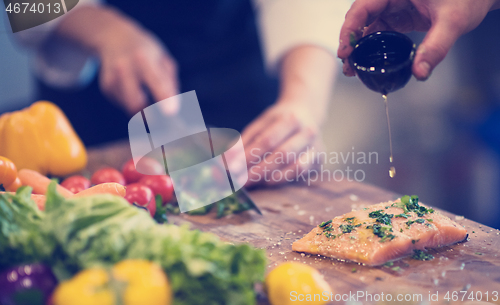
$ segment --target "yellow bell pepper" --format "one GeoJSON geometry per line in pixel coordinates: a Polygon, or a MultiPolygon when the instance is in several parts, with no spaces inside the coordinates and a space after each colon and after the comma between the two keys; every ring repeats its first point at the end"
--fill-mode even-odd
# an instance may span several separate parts
{"type": "Polygon", "coordinates": [[[73,129],[70,123],[62,111],[53,103],[46,101],[39,101],[29,107],[19,111],[4,114],[0,116],[0,154],[12,160],[18,169],[32,169],[45,175],[50,174],[58,176],[64,176],[80,170],[86,166],[87,156],[84,145],[73,129]]]}
{"type": "Polygon", "coordinates": [[[326,304],[331,298],[332,291],[329,285],[323,278],[319,271],[308,265],[296,262],[287,262],[281,264],[270,272],[265,279],[265,289],[267,293],[269,301],[271,305],[293,305],[298,304],[321,305],[326,304]]]}
{"type": "Polygon", "coordinates": [[[69,281],[61,283],[56,289],[53,296],[53,301],[54,305],[113,305],[119,304],[128,305],[170,305],[172,301],[172,292],[167,278],[160,266],[152,262],[143,260],[125,260],[115,265],[110,271],[102,268],[93,268],[85,270],[79,273],[69,281]]]}
{"type": "Polygon", "coordinates": [[[56,305],[115,305],[115,296],[110,288],[107,286],[109,282],[109,277],[107,271],[101,268],[90,268],[79,273],[69,281],[61,283],[57,288],[53,296],[53,303],[56,305]]]}

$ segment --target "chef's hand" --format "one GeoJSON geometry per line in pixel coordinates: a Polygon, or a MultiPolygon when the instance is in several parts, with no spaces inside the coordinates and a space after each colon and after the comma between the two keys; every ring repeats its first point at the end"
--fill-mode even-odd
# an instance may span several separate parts
{"type": "Polygon", "coordinates": [[[103,44],[99,51],[101,61],[100,80],[101,89],[107,96],[123,105],[130,114],[134,114],[147,106],[147,94],[143,88],[147,88],[156,102],[178,94],[176,64],[163,47],[153,36],[137,28],[132,28],[122,37],[114,39],[113,42],[103,44]]]}
{"type": "Polygon", "coordinates": [[[311,110],[308,102],[302,101],[282,100],[269,108],[245,129],[242,136],[249,168],[247,185],[260,184],[265,183],[271,185],[287,182],[297,181],[297,175],[301,172],[306,171],[319,164],[319,162],[313,162],[313,158],[323,147],[320,135],[320,127],[311,110]]]}
{"type": "Polygon", "coordinates": [[[299,176],[303,171],[319,165],[319,161],[314,161],[312,157],[323,149],[320,132],[320,128],[326,117],[326,113],[331,90],[336,73],[337,62],[334,55],[322,48],[313,46],[301,46],[295,48],[286,55],[281,66],[281,89],[278,101],[257,118],[243,131],[242,136],[248,168],[248,179],[247,186],[261,184],[275,184],[300,180],[299,176]]]}
{"type": "Polygon", "coordinates": [[[117,102],[130,114],[134,114],[147,106],[148,91],[156,102],[178,94],[177,72],[175,62],[164,47],[154,36],[139,25],[119,12],[107,7],[83,7],[73,12],[61,22],[57,30],[58,34],[75,41],[91,51],[99,57],[101,64],[99,79],[101,89],[108,97],[117,102]]]}
{"type": "Polygon", "coordinates": [[[353,49],[350,45],[350,37],[353,33],[356,39],[373,32],[387,30],[402,32],[421,31],[429,31],[417,51],[412,69],[413,73],[417,79],[424,80],[428,78],[433,70],[444,58],[459,36],[470,31],[479,25],[489,11],[498,8],[500,4],[498,0],[462,0],[458,1],[454,0],[356,0],[348,12],[340,34],[340,43],[338,51],[338,57],[344,60],[344,74],[350,76],[354,75],[347,59],[353,49]]]}

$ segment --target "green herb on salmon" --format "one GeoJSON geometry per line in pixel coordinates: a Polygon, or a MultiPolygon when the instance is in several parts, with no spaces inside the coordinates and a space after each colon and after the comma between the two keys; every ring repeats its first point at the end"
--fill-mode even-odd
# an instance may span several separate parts
{"type": "Polygon", "coordinates": [[[318,226],[321,228],[323,228],[330,224],[332,221],[333,220],[329,220],[325,222],[323,222],[318,226]]]}
{"type": "Polygon", "coordinates": [[[419,260],[426,261],[434,259],[434,256],[421,250],[419,250],[415,249],[413,254],[412,257],[414,259],[419,260]]]}
{"type": "Polygon", "coordinates": [[[383,226],[377,223],[366,227],[368,229],[372,229],[374,234],[375,235],[381,238],[380,242],[383,242],[394,239],[396,236],[392,234],[393,230],[392,231],[392,226],[383,226]]]}
{"type": "Polygon", "coordinates": [[[377,219],[375,221],[385,225],[391,225],[391,217],[392,219],[394,215],[392,214],[388,214],[383,212],[383,210],[380,210],[376,211],[370,212],[368,216],[371,218],[377,219]]]}
{"type": "Polygon", "coordinates": [[[349,223],[353,223],[355,219],[355,217],[348,217],[350,218],[346,218],[345,221],[349,223]]]}
{"type": "Polygon", "coordinates": [[[425,220],[423,219],[418,219],[414,220],[410,220],[406,222],[406,224],[409,228],[412,224],[417,223],[421,224],[425,222],[425,220]]]}
{"type": "Polygon", "coordinates": [[[418,196],[414,195],[410,196],[406,195],[402,197],[401,198],[400,202],[396,203],[393,203],[392,206],[398,207],[403,209],[405,214],[407,214],[411,212],[416,212],[417,216],[422,217],[427,214],[432,213],[434,213],[434,209],[430,208],[426,208],[423,206],[419,205],[418,200],[418,196]]]}
{"type": "Polygon", "coordinates": [[[351,233],[356,228],[361,226],[361,224],[354,225],[350,224],[341,224],[339,227],[339,228],[344,234],[347,233],[351,233]]]}

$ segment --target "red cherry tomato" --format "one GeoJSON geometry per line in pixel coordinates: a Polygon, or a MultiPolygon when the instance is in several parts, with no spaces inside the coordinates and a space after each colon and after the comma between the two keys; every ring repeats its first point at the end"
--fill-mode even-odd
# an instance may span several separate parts
{"type": "Polygon", "coordinates": [[[69,177],[62,182],[61,185],[75,194],[89,188],[91,184],[89,180],[85,177],[80,175],[76,175],[69,177]]]}
{"type": "MultiPolygon", "coordinates": [[[[165,170],[162,164],[156,160],[148,157],[144,157],[139,161],[141,169],[146,171],[150,175],[158,175],[165,174],[165,170]]],[[[136,168],[134,164],[133,159],[131,159],[125,163],[122,169],[123,176],[128,184],[137,182],[143,177],[148,175],[139,173],[136,168]]]]}
{"type": "Polygon", "coordinates": [[[140,183],[132,183],[134,184],[127,185],[125,198],[129,203],[138,205],[140,207],[144,208],[148,210],[152,217],[156,214],[156,204],[153,192],[149,187],[140,183]]]}
{"type": "Polygon", "coordinates": [[[113,168],[109,167],[105,167],[105,168],[100,169],[93,174],[91,178],[91,183],[94,185],[105,183],[113,182],[118,183],[124,185],[126,184],[125,180],[122,174],[117,170],[113,168]]]}
{"type": "Polygon", "coordinates": [[[171,201],[173,196],[173,185],[171,180],[168,175],[163,175],[149,176],[149,175],[140,179],[139,182],[149,187],[153,192],[155,196],[159,194],[162,196],[162,200],[163,204],[165,204],[171,201]]]}

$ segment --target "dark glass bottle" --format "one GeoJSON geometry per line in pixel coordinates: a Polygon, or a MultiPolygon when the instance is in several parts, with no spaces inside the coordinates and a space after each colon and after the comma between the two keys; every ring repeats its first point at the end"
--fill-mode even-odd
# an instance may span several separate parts
{"type": "Polygon", "coordinates": [[[360,39],[356,44],[349,58],[350,65],[363,83],[370,89],[384,95],[397,90],[405,86],[411,77],[412,73],[411,68],[415,54],[416,46],[410,38],[403,34],[397,32],[385,31],[370,34],[360,39]]]}

